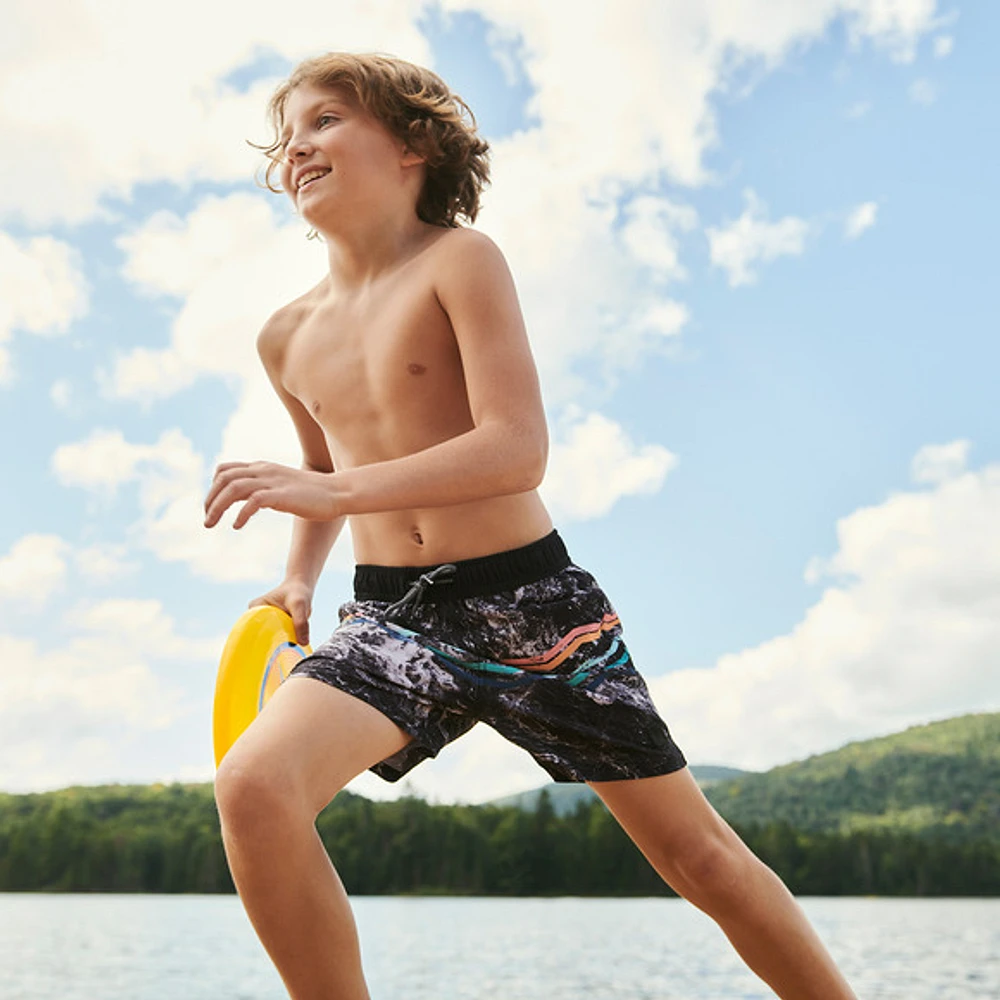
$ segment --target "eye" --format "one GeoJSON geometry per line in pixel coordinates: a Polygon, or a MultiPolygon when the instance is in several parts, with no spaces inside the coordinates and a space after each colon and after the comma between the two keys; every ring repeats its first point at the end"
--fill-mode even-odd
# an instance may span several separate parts
{"type": "Polygon", "coordinates": [[[323,121],[336,121],[337,117],[331,114],[322,114],[317,120],[317,125],[322,126],[323,121]]]}

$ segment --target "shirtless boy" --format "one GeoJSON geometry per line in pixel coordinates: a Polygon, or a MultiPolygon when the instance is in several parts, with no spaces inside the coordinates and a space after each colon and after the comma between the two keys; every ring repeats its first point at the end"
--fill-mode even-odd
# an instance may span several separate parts
{"type": "Polygon", "coordinates": [[[487,147],[455,96],[434,73],[389,57],[331,54],[301,64],[270,102],[278,138],[267,153],[297,211],[325,240],[330,272],[316,287],[272,316],[257,339],[261,360],[298,433],[304,458],[300,469],[264,462],[227,462],[218,467],[205,503],[207,528],[238,502],[237,529],[263,506],[295,516],[285,581],[250,604],[275,604],[291,613],[300,642],[307,642],[312,593],[330,549],[348,517],[357,564],[354,599],[342,606],[338,630],[300,663],[224,758],[214,783],[228,863],[249,917],[294,1000],[360,1000],[368,997],[349,900],[314,827],[317,815],[348,782],[367,768],[392,781],[482,720],[528,751],[558,781],[588,781],[659,873],[676,891],[715,919],[748,965],[783,998],[837,1000],[854,996],[782,881],[751,853],[702,796],[628,655],[617,616],[592,576],[571,562],[538,494],[547,456],[547,432],[537,378],[513,282],[501,252],[487,236],[458,224],[458,216],[474,221],[487,171],[487,147]]]}

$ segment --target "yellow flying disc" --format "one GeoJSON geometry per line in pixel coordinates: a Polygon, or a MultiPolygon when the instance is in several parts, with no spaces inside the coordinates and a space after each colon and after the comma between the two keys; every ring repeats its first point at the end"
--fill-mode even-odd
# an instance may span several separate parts
{"type": "Polygon", "coordinates": [[[242,615],[230,633],[222,653],[216,681],[213,714],[213,738],[216,767],[242,732],[247,728],[298,662],[312,652],[311,647],[296,644],[292,617],[279,608],[268,605],[251,608],[242,615]]]}

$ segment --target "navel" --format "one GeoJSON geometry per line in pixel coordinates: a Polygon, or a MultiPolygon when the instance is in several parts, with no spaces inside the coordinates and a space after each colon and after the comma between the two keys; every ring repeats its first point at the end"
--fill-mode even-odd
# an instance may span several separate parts
{"type": "Polygon", "coordinates": [[[414,362],[408,363],[407,369],[410,374],[417,375],[422,375],[426,373],[427,369],[426,365],[414,362]]]}
{"type": "Polygon", "coordinates": [[[415,527],[412,531],[412,539],[418,546],[422,546],[424,542],[421,532],[417,529],[415,527]]]}

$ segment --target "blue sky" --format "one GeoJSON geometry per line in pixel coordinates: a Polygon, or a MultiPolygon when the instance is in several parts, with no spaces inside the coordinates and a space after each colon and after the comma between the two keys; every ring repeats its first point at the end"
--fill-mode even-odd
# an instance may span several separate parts
{"type": "MultiPolygon", "coordinates": [[[[22,102],[6,123],[8,168],[24,182],[0,204],[0,441],[8,474],[0,499],[0,788],[45,788],[80,782],[211,778],[210,712],[216,655],[232,620],[281,576],[288,522],[265,516],[254,532],[211,542],[191,520],[216,460],[265,457],[296,463],[292,427],[255,370],[254,336],[266,314],[319,279],[326,261],[286,204],[253,185],[255,158],[242,139],[262,139],[265,96],[298,59],[327,48],[378,49],[430,64],[469,102],[496,153],[480,225],[508,253],[538,355],[554,437],[547,498],[576,559],[598,574],[625,622],[627,639],[663,713],[691,760],[761,768],[930,718],[1000,707],[995,668],[1000,636],[1000,447],[994,400],[999,351],[990,288],[1000,210],[986,171],[997,159],[997,11],[989,4],[815,2],[764,18],[747,6],[633,3],[613,25],[523,3],[400,3],[316,6],[320,30],[266,30],[266,14],[251,4],[229,36],[221,12],[183,79],[116,90],[105,113],[56,106],[37,85],[55,51],[80,68],[80,92],[109,94],[101,66],[150,31],[170,31],[151,5],[70,38],[15,4],[26,44],[0,67],[0,89],[22,102]],[[652,333],[642,317],[659,307],[674,318],[652,333]]],[[[479,798],[540,784],[544,773],[480,730],[414,773],[409,788],[439,798],[479,798]]],[[[349,586],[349,552],[341,546],[316,594],[313,638],[328,635],[349,586]]],[[[365,776],[356,787],[376,796],[400,791],[365,776]]]]}

